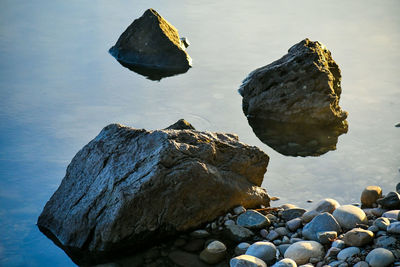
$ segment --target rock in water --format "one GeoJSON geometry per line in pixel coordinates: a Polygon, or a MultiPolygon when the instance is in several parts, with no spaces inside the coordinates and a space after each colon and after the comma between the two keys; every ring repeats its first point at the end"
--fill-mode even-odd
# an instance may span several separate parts
{"type": "Polygon", "coordinates": [[[38,220],[38,228],[63,249],[79,265],[87,265],[104,262],[134,250],[142,248],[177,232],[198,228],[202,224],[213,220],[219,215],[224,214],[236,206],[253,207],[260,205],[269,206],[269,198],[265,189],[260,188],[269,159],[267,155],[257,148],[240,143],[236,135],[230,134],[203,132],[192,130],[161,130],[149,131],[142,129],[136,129],[117,124],[111,124],[103,129],[99,135],[77,153],[68,167],[62,183],[46,205],[38,220]]]}
{"type": "Polygon", "coordinates": [[[167,21],[153,9],[148,9],[142,16],[134,21],[122,34],[114,46],[110,48],[109,52],[124,66],[140,74],[147,76],[151,79],[156,80],[176,74],[185,72],[191,67],[191,58],[186,52],[186,47],[179,37],[177,29],[167,21]]]}
{"type": "Polygon", "coordinates": [[[243,98],[242,104],[244,113],[248,117],[262,118],[287,123],[311,124],[324,125],[340,124],[347,118],[347,112],[343,111],[338,105],[341,92],[341,74],[338,66],[333,59],[330,52],[323,44],[305,39],[289,49],[287,54],[280,59],[266,66],[254,70],[243,82],[239,90],[243,98]]]}

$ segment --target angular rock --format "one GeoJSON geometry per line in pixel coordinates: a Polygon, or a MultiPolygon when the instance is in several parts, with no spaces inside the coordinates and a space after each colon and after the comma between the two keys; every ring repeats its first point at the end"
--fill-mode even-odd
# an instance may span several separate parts
{"type": "Polygon", "coordinates": [[[192,60],[186,52],[186,48],[180,39],[177,29],[167,21],[153,9],[148,9],[141,17],[133,21],[131,25],[123,32],[114,46],[110,48],[109,52],[113,56],[124,66],[143,75],[149,76],[149,78],[157,80],[172,75],[185,72],[190,68],[192,60]],[[156,72],[151,73],[152,70],[156,72]]]}
{"type": "Polygon", "coordinates": [[[254,243],[247,249],[246,254],[246,255],[250,255],[258,258],[262,260],[267,263],[269,263],[275,260],[276,256],[276,248],[274,244],[270,242],[259,241],[254,243]]]}
{"type": "Polygon", "coordinates": [[[200,254],[200,259],[205,262],[209,264],[215,264],[220,262],[225,258],[227,250],[226,245],[219,241],[214,241],[207,245],[207,246],[200,254]]]}
{"type": "Polygon", "coordinates": [[[281,216],[285,221],[289,221],[295,218],[301,217],[306,211],[305,209],[299,208],[291,208],[283,211],[281,216]]]}
{"type": "Polygon", "coordinates": [[[310,258],[314,258],[323,259],[323,258],[325,254],[323,246],[319,243],[314,241],[301,241],[293,244],[286,250],[284,256],[285,258],[289,258],[293,260],[299,265],[304,264],[308,262],[310,258]]]}
{"type": "Polygon", "coordinates": [[[377,200],[377,203],[381,205],[384,208],[393,210],[396,209],[400,209],[400,194],[396,192],[389,192],[385,197],[377,200]]]}
{"type": "Polygon", "coordinates": [[[231,225],[227,227],[225,231],[225,235],[231,240],[235,242],[241,242],[246,241],[250,239],[254,236],[254,233],[250,230],[244,227],[237,225],[231,225]]]}
{"type": "Polygon", "coordinates": [[[361,253],[361,250],[357,247],[349,247],[340,251],[337,256],[337,259],[340,260],[344,261],[351,257],[360,253],[361,253]]]}
{"type": "Polygon", "coordinates": [[[389,250],[382,248],[376,248],[371,251],[370,251],[366,257],[366,262],[372,267],[381,267],[390,266],[395,260],[393,253],[389,250]]]}
{"type": "Polygon", "coordinates": [[[48,202],[38,220],[38,228],[63,249],[79,265],[86,265],[103,262],[131,251],[136,248],[142,248],[177,232],[195,229],[204,223],[214,220],[217,214],[225,214],[235,206],[255,207],[260,205],[269,206],[269,200],[266,190],[260,187],[268,161],[268,156],[255,147],[251,147],[239,142],[237,136],[230,134],[203,132],[192,130],[163,130],[149,131],[142,129],[135,129],[117,124],[111,124],[103,129],[99,135],[77,153],[68,167],[65,177],[60,186],[48,202]]]}
{"type": "Polygon", "coordinates": [[[257,229],[265,227],[269,225],[270,223],[268,218],[260,213],[254,210],[247,210],[247,211],[239,215],[236,221],[237,225],[245,227],[251,229],[257,229]]]}
{"type": "Polygon", "coordinates": [[[350,229],[354,228],[358,224],[365,224],[369,221],[368,220],[364,211],[359,208],[352,205],[344,205],[339,207],[333,212],[333,216],[343,229],[350,229]]]}
{"type": "Polygon", "coordinates": [[[249,255],[240,255],[230,260],[230,267],[267,267],[267,264],[262,260],[256,257],[249,255]]]}
{"type": "Polygon", "coordinates": [[[194,126],[189,123],[189,122],[184,119],[180,119],[175,123],[166,128],[165,130],[186,130],[184,129],[191,130],[195,130],[194,126]]]}
{"type": "Polygon", "coordinates": [[[374,234],[372,231],[366,230],[359,228],[354,228],[346,233],[343,238],[343,240],[347,246],[361,247],[366,245],[372,242],[374,238],[374,234]]]}
{"type": "Polygon", "coordinates": [[[283,259],[271,266],[274,267],[297,267],[297,265],[295,261],[291,259],[288,258],[284,259],[283,259]]]}
{"type": "Polygon", "coordinates": [[[313,218],[313,220],[304,226],[302,231],[302,235],[307,239],[313,240],[315,241],[319,241],[318,237],[318,233],[320,232],[333,231],[341,233],[341,228],[337,221],[335,219],[330,213],[326,212],[323,213],[313,218]]]}
{"type": "Polygon", "coordinates": [[[375,202],[382,196],[382,189],[378,186],[367,186],[363,191],[360,199],[363,207],[372,207],[375,202]]]}

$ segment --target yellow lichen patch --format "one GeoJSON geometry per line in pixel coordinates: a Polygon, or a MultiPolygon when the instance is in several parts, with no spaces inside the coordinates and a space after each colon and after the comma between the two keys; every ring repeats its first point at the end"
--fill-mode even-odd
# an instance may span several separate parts
{"type": "Polygon", "coordinates": [[[183,50],[181,46],[181,42],[179,36],[178,30],[171,24],[161,16],[158,12],[153,9],[150,9],[150,10],[158,19],[160,28],[161,28],[164,33],[169,39],[172,42],[178,47],[183,50]]]}

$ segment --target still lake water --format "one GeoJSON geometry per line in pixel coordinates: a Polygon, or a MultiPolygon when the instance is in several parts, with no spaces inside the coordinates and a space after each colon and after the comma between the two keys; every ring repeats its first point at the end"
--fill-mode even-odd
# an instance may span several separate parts
{"type": "Polygon", "coordinates": [[[379,184],[387,194],[400,180],[400,129],[394,126],[400,122],[400,1],[395,1],[178,1],[79,1],[25,1],[1,0],[0,6],[0,266],[73,266],[72,261],[57,247],[40,233],[35,225],[38,215],[63,178],[66,167],[76,152],[98,134],[103,127],[110,123],[117,122],[138,128],[155,129],[163,128],[184,117],[199,130],[230,132],[238,134],[241,141],[261,147],[271,158],[263,185],[273,195],[281,198],[275,205],[290,202],[306,208],[310,207],[306,200],[311,199],[316,201],[324,197],[336,198],[342,204],[358,202],[360,193],[366,185],[379,184]],[[339,137],[337,149],[318,157],[288,157],[275,152],[256,137],[241,110],[241,97],[237,92],[242,80],[255,68],[268,64],[284,55],[289,47],[307,37],[325,44],[342,70],[342,86],[341,107],[348,112],[349,132],[339,137]],[[122,67],[107,51],[131,22],[151,6],[178,28],[181,36],[189,37],[191,44],[187,51],[193,59],[193,67],[185,74],[163,79],[159,82],[151,81],[122,67]]]}

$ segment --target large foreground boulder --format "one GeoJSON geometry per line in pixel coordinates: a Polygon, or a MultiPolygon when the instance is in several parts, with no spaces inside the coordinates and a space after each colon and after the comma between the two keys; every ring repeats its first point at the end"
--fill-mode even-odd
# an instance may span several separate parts
{"type": "Polygon", "coordinates": [[[146,76],[151,79],[156,80],[176,74],[185,72],[190,68],[192,60],[186,52],[186,43],[180,39],[177,29],[167,21],[153,9],[148,9],[142,16],[134,21],[122,34],[114,46],[110,48],[109,52],[124,66],[138,73],[146,76]]]}
{"type": "Polygon", "coordinates": [[[38,220],[38,228],[63,249],[77,264],[84,265],[103,262],[124,254],[128,254],[178,232],[192,229],[212,220],[236,206],[253,207],[261,205],[269,206],[269,198],[265,189],[260,187],[270,158],[257,148],[240,143],[237,136],[232,134],[202,132],[191,129],[183,129],[179,123],[177,128],[151,131],[114,124],[105,127],[98,136],[81,149],[72,160],[61,184],[44,208],[38,220]]]}
{"type": "Polygon", "coordinates": [[[330,52],[323,44],[305,39],[289,49],[287,54],[280,59],[270,64],[255,70],[249,74],[240,87],[239,92],[243,96],[242,105],[243,111],[247,117],[252,118],[273,120],[278,122],[298,124],[313,124],[324,125],[339,124],[346,119],[347,113],[338,106],[341,92],[341,74],[338,66],[333,59],[330,52]]]}

